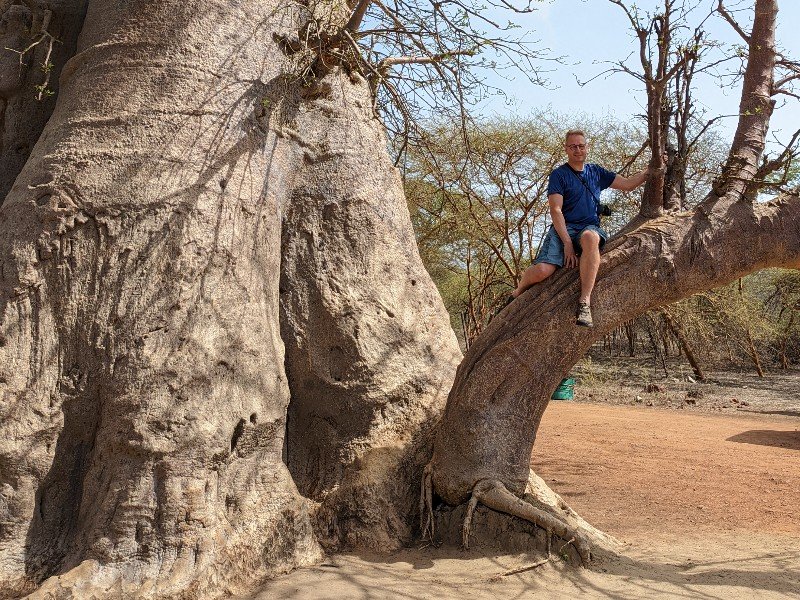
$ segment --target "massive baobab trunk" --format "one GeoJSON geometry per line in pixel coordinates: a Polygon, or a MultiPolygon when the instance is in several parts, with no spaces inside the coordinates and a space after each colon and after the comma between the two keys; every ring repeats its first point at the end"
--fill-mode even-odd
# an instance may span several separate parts
{"type": "Polygon", "coordinates": [[[280,2],[140,1],[126,3],[90,1],[76,53],[63,68],[56,108],[0,211],[0,587],[7,598],[39,587],[39,595],[140,594],[147,597],[210,597],[250,586],[268,576],[319,559],[319,542],[400,543],[409,539],[412,505],[398,487],[413,491],[426,456],[413,452],[442,407],[460,356],[445,311],[417,254],[398,175],[389,160],[380,123],[374,118],[367,84],[335,70],[325,77],[329,87],[310,95],[272,37],[299,29],[298,9],[280,2]]]}
{"type": "MultiPolygon", "coordinates": [[[[594,330],[574,326],[574,311],[580,290],[575,273],[563,272],[525,293],[507,308],[472,345],[459,368],[437,435],[432,460],[426,471],[426,483],[448,504],[457,505],[470,499],[472,508],[478,503],[536,522],[560,535],[576,535],[578,549],[585,556],[592,530],[577,522],[561,502],[544,502],[552,508],[538,512],[517,498],[530,490],[530,458],[538,426],[554,387],[593,342],[623,323],[647,310],[729,282],[745,274],[769,266],[800,268],[800,197],[787,195],[768,203],[756,202],[761,157],[772,108],[775,38],[776,0],[757,0],[744,81],[739,124],[726,166],[710,194],[693,212],[668,214],[652,220],[639,219],[608,247],[602,261],[593,298],[594,330]]],[[[643,206],[659,205],[662,197],[660,185],[646,188],[643,206]]]]}

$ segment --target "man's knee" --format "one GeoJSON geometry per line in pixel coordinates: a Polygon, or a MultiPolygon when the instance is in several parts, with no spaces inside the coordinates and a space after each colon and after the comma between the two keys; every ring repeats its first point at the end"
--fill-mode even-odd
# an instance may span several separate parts
{"type": "Polygon", "coordinates": [[[584,230],[580,236],[580,240],[581,248],[585,250],[588,249],[599,249],[601,239],[600,235],[596,232],[592,230],[584,230]]]}
{"type": "Polygon", "coordinates": [[[538,282],[543,280],[547,278],[554,273],[557,267],[555,265],[548,263],[539,263],[533,266],[533,271],[534,279],[538,282]]]}

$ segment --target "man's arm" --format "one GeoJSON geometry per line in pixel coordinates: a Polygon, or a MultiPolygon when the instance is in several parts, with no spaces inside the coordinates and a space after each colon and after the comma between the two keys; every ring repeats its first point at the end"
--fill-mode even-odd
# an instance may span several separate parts
{"type": "Polygon", "coordinates": [[[625,192],[630,192],[642,185],[651,174],[655,174],[658,170],[656,169],[648,168],[635,175],[628,177],[617,175],[609,187],[613,189],[625,192]]]}
{"type": "Polygon", "coordinates": [[[548,199],[552,223],[556,231],[564,246],[565,267],[574,267],[578,265],[578,258],[575,252],[572,241],[567,231],[565,219],[562,212],[563,204],[563,196],[560,194],[549,194],[548,199]]]}

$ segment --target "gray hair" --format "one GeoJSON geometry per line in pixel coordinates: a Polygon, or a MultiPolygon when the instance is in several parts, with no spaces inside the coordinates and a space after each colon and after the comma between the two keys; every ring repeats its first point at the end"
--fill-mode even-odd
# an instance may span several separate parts
{"type": "Polygon", "coordinates": [[[579,135],[585,138],[586,138],[586,136],[585,132],[581,129],[571,129],[566,132],[566,134],[564,139],[565,141],[565,145],[570,136],[579,135]]]}

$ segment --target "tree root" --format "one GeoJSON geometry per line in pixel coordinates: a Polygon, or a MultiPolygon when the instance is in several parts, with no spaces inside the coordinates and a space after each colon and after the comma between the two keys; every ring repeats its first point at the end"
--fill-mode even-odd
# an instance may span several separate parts
{"type": "Polygon", "coordinates": [[[465,549],[469,549],[469,533],[473,514],[476,507],[479,502],[491,509],[509,514],[533,523],[547,531],[548,535],[548,557],[550,554],[550,538],[554,534],[565,540],[575,548],[581,558],[582,564],[586,565],[591,559],[591,546],[587,538],[575,528],[553,515],[538,508],[512,494],[500,480],[481,480],[474,486],[464,521],[462,542],[465,549]]]}
{"type": "MultiPolygon", "coordinates": [[[[551,557],[553,534],[565,542],[556,552],[561,555],[567,546],[572,545],[584,567],[591,560],[596,550],[616,555],[625,545],[594,527],[582,518],[534,472],[530,471],[524,498],[519,498],[498,479],[481,479],[474,485],[469,500],[463,508],[463,520],[460,527],[461,546],[468,550],[475,512],[479,503],[499,513],[510,514],[541,528],[546,535],[539,541],[542,546],[546,544],[547,558],[551,557]]],[[[433,508],[433,462],[424,468],[420,492],[420,523],[422,538],[434,542],[434,532],[436,517],[433,508]]],[[[458,536],[455,529],[450,529],[445,516],[442,533],[452,543],[456,542],[453,535],[458,536]]],[[[512,547],[519,542],[510,542],[512,547]]],[[[454,514],[451,510],[443,514],[454,514]]]]}
{"type": "Polygon", "coordinates": [[[572,507],[550,488],[546,484],[535,472],[530,471],[528,483],[525,492],[526,497],[530,497],[532,501],[539,504],[542,509],[551,513],[556,512],[559,519],[566,523],[573,530],[579,531],[584,538],[589,540],[595,550],[599,549],[612,554],[616,554],[621,551],[625,544],[606,533],[595,528],[581,517],[572,507]]]}
{"type": "Polygon", "coordinates": [[[432,482],[433,470],[432,463],[428,463],[424,469],[420,497],[420,514],[422,537],[423,539],[427,538],[433,541],[434,531],[434,521],[432,499],[432,482]]]}

